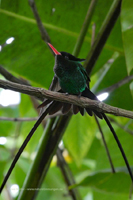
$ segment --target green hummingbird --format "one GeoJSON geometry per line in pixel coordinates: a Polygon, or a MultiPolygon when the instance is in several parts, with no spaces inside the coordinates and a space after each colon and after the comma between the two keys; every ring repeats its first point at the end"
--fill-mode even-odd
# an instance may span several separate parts
{"type": "MultiPolygon", "coordinates": [[[[85,69],[82,65],[81,62],[82,62],[86,59],[83,59],[77,58],[69,53],[65,52],[58,52],[49,42],[48,44],[50,48],[51,48],[55,55],[55,60],[54,71],[55,75],[53,79],[52,83],[49,89],[54,91],[57,86],[59,90],[59,92],[63,92],[67,94],[71,94],[81,96],[87,97],[93,100],[98,100],[96,96],[90,91],[89,85],[90,79],[85,69]]],[[[57,102],[54,107],[49,114],[53,114],[59,110],[61,109],[63,114],[66,114],[72,108],[74,114],[77,114],[80,110],[81,115],[84,115],[84,108],[79,107],[79,106],[67,104],[65,103],[57,102]]],[[[93,111],[101,120],[103,118],[102,114],[94,109],[86,108],[87,113],[91,116],[93,115],[93,111]]],[[[42,107],[45,106],[52,101],[50,100],[46,100],[38,107],[42,107]]]]}
{"type": "MultiPolygon", "coordinates": [[[[77,58],[69,53],[65,52],[58,52],[49,42],[48,44],[49,46],[52,50],[55,55],[55,59],[54,72],[55,74],[52,82],[50,86],[49,90],[55,90],[55,88],[57,92],[56,86],[57,87],[59,92],[69,94],[86,97],[93,100],[98,100],[95,94],[91,93],[89,85],[90,79],[86,71],[82,65],[81,62],[85,60],[86,59],[81,59],[77,58]]],[[[83,116],[84,114],[84,108],[78,106],[65,103],[52,101],[48,99],[47,99],[38,107],[43,107],[49,104],[50,104],[50,106],[53,104],[50,111],[49,110],[49,114],[53,114],[60,110],[61,109],[63,114],[65,114],[69,112],[72,107],[72,109],[74,114],[77,114],[79,111],[83,116]]],[[[98,112],[97,110],[91,108],[85,108],[86,112],[91,116],[94,114],[101,119],[103,119],[104,118],[114,137],[120,150],[132,180],[133,182],[133,176],[127,159],[121,144],[109,120],[106,115],[102,112],[98,112]]]]}

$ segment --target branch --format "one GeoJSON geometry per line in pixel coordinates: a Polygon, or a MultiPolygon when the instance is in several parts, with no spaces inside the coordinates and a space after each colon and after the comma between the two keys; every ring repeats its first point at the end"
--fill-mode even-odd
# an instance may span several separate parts
{"type": "Polygon", "coordinates": [[[106,143],[104,135],[102,129],[98,120],[96,116],[97,115],[94,115],[96,122],[98,126],[98,128],[101,134],[102,139],[105,149],[109,162],[111,167],[112,173],[115,173],[115,169],[110,155],[108,147],[106,143]]]}
{"type": "Polygon", "coordinates": [[[41,34],[42,39],[46,42],[50,42],[51,44],[50,38],[46,30],[43,25],[37,10],[34,0],[28,0],[29,2],[29,4],[32,10],[37,23],[39,30],[41,34]]]}
{"type": "Polygon", "coordinates": [[[38,117],[28,118],[14,118],[4,117],[0,117],[0,121],[11,121],[18,122],[31,121],[35,121],[39,118],[38,117]]]}
{"type": "Polygon", "coordinates": [[[67,188],[69,193],[71,196],[73,200],[81,200],[80,194],[79,193],[77,189],[78,188],[75,188],[71,190],[68,189],[69,188],[69,186],[73,185],[74,183],[75,185],[75,179],[74,181],[73,175],[69,167],[64,158],[60,149],[58,148],[56,152],[57,158],[57,166],[59,166],[62,173],[64,179],[68,187],[68,188],[67,188]]]}
{"type": "Polygon", "coordinates": [[[92,108],[100,112],[102,112],[112,114],[117,116],[121,116],[133,119],[133,112],[108,105],[99,101],[92,100],[84,97],[80,97],[80,98],[74,95],[67,95],[62,93],[56,92],[51,91],[43,89],[44,88],[39,88],[13,83],[9,81],[0,80],[0,87],[5,89],[9,89],[14,91],[23,93],[29,95],[37,97],[41,100],[45,98],[52,100],[63,102],[77,105],[81,107],[88,108],[86,107],[92,108]]]}
{"type": "Polygon", "coordinates": [[[98,92],[97,95],[98,95],[105,92],[111,93],[112,92],[116,89],[129,82],[133,79],[133,75],[129,75],[131,76],[128,76],[116,83],[111,86],[104,89],[98,92]]]}
{"type": "Polygon", "coordinates": [[[24,81],[19,79],[14,76],[4,68],[0,65],[0,74],[2,75],[8,80],[12,82],[23,84],[25,84],[24,81]]]}
{"type": "Polygon", "coordinates": [[[126,126],[123,125],[113,119],[114,118],[109,117],[109,120],[119,127],[120,128],[124,130],[126,132],[132,135],[133,137],[133,131],[126,126]]]}

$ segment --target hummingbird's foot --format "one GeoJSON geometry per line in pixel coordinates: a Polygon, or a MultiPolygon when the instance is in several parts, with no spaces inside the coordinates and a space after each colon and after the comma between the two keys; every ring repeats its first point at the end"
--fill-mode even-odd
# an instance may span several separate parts
{"type": "Polygon", "coordinates": [[[78,95],[79,99],[80,98],[82,94],[81,91],[78,95]]]}

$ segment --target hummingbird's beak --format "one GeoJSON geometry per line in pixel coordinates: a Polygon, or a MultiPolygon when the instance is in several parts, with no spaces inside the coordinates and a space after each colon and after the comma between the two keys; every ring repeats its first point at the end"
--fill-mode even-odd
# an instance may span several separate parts
{"type": "Polygon", "coordinates": [[[61,55],[61,53],[56,50],[50,43],[47,43],[54,53],[56,55],[61,55]]]}

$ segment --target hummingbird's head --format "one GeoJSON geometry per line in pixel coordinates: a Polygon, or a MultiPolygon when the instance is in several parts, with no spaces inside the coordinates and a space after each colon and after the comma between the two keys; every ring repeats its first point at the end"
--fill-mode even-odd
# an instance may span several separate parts
{"type": "Polygon", "coordinates": [[[76,57],[69,53],[65,52],[61,51],[63,52],[59,52],[49,43],[47,43],[54,53],[57,58],[56,59],[62,60],[73,61],[78,62],[82,62],[86,60],[84,59],[76,58],[76,57]]]}

